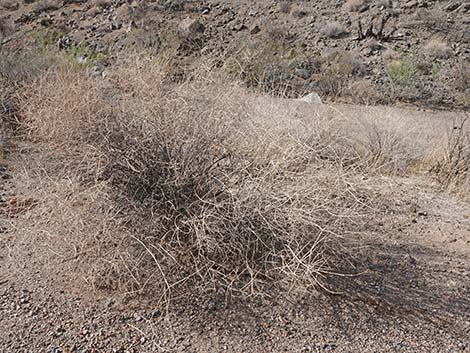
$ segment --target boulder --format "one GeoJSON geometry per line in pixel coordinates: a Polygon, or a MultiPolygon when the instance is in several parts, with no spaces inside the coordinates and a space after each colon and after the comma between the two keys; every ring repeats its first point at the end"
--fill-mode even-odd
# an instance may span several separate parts
{"type": "Polygon", "coordinates": [[[179,38],[182,39],[190,40],[196,37],[196,36],[204,31],[204,27],[198,20],[189,18],[184,19],[186,20],[181,21],[181,22],[178,27],[177,32],[179,38]]]}
{"type": "Polygon", "coordinates": [[[317,93],[313,92],[305,96],[296,100],[301,101],[311,104],[323,104],[323,103],[320,97],[317,93]]]}

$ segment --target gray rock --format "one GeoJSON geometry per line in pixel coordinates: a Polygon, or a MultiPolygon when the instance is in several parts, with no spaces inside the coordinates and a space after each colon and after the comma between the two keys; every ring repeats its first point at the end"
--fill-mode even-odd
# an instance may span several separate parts
{"type": "Polygon", "coordinates": [[[179,24],[177,32],[180,39],[192,39],[200,33],[204,32],[204,27],[198,20],[189,18],[187,18],[184,20],[179,24]]]}
{"type": "Polygon", "coordinates": [[[449,11],[450,12],[455,10],[462,4],[459,2],[452,2],[445,7],[446,11],[449,11]]]}
{"type": "Polygon", "coordinates": [[[299,99],[296,100],[301,101],[311,104],[323,104],[323,103],[320,97],[317,93],[313,92],[299,99]]]}

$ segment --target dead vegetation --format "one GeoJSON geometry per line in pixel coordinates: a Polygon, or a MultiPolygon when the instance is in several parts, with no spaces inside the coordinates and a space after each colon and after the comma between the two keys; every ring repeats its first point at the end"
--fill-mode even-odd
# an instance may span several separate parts
{"type": "Polygon", "coordinates": [[[427,42],[425,46],[424,47],[426,54],[432,59],[446,59],[450,57],[453,53],[452,49],[448,44],[447,42],[441,39],[435,38],[427,42]]]}
{"type": "MultiPolygon", "coordinates": [[[[77,239],[76,247],[89,246],[75,251],[91,255],[79,259],[88,271],[86,278],[97,287],[158,293],[158,299],[167,304],[174,296],[202,294],[222,289],[229,295],[244,296],[268,295],[273,288],[296,292],[309,291],[322,285],[322,278],[330,269],[336,241],[354,230],[368,202],[336,152],[318,131],[307,129],[301,133],[273,125],[270,120],[249,113],[246,92],[236,84],[228,85],[207,71],[178,86],[166,82],[165,73],[149,60],[136,59],[131,70],[125,62],[108,76],[108,82],[99,81],[73,71],[52,71],[33,85],[24,106],[24,115],[30,138],[38,144],[46,143],[54,149],[62,151],[63,162],[75,167],[59,172],[99,188],[113,204],[103,214],[114,214],[119,221],[104,219],[101,223],[122,231],[114,234],[108,230],[96,240],[77,239]]],[[[54,166],[47,173],[57,173],[58,165],[54,166]]]]}
{"type": "MultiPolygon", "coordinates": [[[[37,181],[34,209],[45,220],[23,231],[25,237],[46,249],[53,249],[50,265],[74,279],[82,278],[94,288],[135,292],[152,296],[157,303],[168,305],[173,301],[222,291],[228,297],[268,296],[277,291],[293,294],[308,292],[323,286],[323,278],[334,273],[336,256],[341,253],[343,239],[377,221],[374,200],[364,176],[405,175],[425,170],[425,160],[436,145],[435,140],[418,138],[423,129],[392,117],[378,117],[356,120],[332,110],[307,118],[269,105],[261,104],[238,83],[226,80],[223,73],[204,66],[193,71],[185,81],[174,84],[163,66],[145,55],[121,60],[106,72],[106,79],[90,76],[80,69],[60,65],[44,71],[22,86],[20,125],[37,152],[34,165],[26,166],[24,180],[37,181]]],[[[456,164],[460,172],[455,184],[466,181],[465,158],[447,158],[434,170],[445,185],[444,175],[454,173],[456,164]]]]}
{"type": "Polygon", "coordinates": [[[461,190],[467,190],[470,185],[470,132],[468,127],[470,116],[467,114],[466,118],[455,122],[451,131],[449,132],[446,145],[443,152],[435,161],[433,167],[434,171],[436,172],[441,183],[447,187],[456,187],[461,190]]]}
{"type": "Polygon", "coordinates": [[[331,21],[333,22],[328,22],[323,25],[320,31],[320,33],[326,37],[336,39],[334,38],[339,38],[345,34],[346,33],[346,29],[342,23],[335,21],[331,21]]]}

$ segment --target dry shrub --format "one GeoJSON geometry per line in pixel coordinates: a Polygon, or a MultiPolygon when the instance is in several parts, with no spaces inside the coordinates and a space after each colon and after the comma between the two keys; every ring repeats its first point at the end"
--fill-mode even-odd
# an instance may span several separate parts
{"type": "Polygon", "coordinates": [[[442,33],[447,34],[451,33],[453,29],[452,24],[447,21],[447,16],[446,12],[439,8],[421,8],[417,10],[413,19],[408,21],[401,24],[402,27],[407,28],[424,28],[428,30],[433,33],[442,33]]]}
{"type": "Polygon", "coordinates": [[[110,1],[108,0],[93,0],[91,1],[90,2],[90,7],[103,8],[105,8],[109,6],[110,5],[110,1]]]}
{"type": "Polygon", "coordinates": [[[0,7],[5,9],[14,11],[18,9],[19,8],[19,4],[18,1],[12,0],[0,0],[0,7]]]}
{"type": "Polygon", "coordinates": [[[376,6],[380,8],[384,8],[388,9],[393,8],[393,1],[391,0],[376,0],[375,2],[376,6]]]}
{"type": "Polygon", "coordinates": [[[280,12],[285,13],[287,13],[286,14],[291,12],[292,4],[288,1],[282,1],[279,6],[280,12]]]}
{"type": "Polygon", "coordinates": [[[58,0],[41,0],[36,3],[34,7],[36,12],[43,12],[54,11],[60,8],[61,4],[62,3],[58,0]]]}
{"type": "Polygon", "coordinates": [[[329,22],[323,25],[323,26],[320,31],[321,34],[326,37],[331,38],[339,38],[345,34],[346,30],[344,26],[340,23],[335,21],[331,22],[329,22]]]}
{"type": "Polygon", "coordinates": [[[13,22],[9,19],[4,17],[0,17],[0,48],[1,50],[3,40],[10,35],[15,31],[15,26],[13,22]]]}
{"type": "Polygon", "coordinates": [[[470,184],[470,130],[468,125],[470,120],[470,116],[468,115],[460,121],[456,121],[453,128],[448,134],[447,143],[443,151],[439,150],[440,154],[434,157],[434,161],[432,169],[437,175],[440,182],[446,187],[451,187],[468,191],[470,184]]]}
{"type": "Polygon", "coordinates": [[[448,43],[440,39],[433,39],[429,41],[428,41],[424,47],[424,49],[427,55],[432,59],[444,59],[449,58],[452,54],[453,53],[452,49],[448,44],[448,43]]]}
{"type": "Polygon", "coordinates": [[[3,150],[6,150],[5,146],[8,136],[20,133],[19,111],[24,92],[23,88],[25,83],[30,82],[46,70],[53,63],[54,59],[46,55],[43,56],[35,54],[33,57],[26,53],[18,54],[0,50],[0,134],[2,138],[4,146],[3,150]]]}
{"type": "Polygon", "coordinates": [[[366,79],[360,79],[350,82],[344,91],[342,95],[350,101],[358,104],[367,105],[376,105],[384,102],[385,98],[379,92],[377,88],[366,79]]]}
{"type": "Polygon", "coordinates": [[[24,113],[32,138],[63,154],[54,160],[70,164],[75,168],[50,168],[48,173],[64,174],[66,180],[80,180],[91,188],[99,188],[104,197],[88,205],[96,208],[94,217],[103,216],[106,229],[99,232],[88,229],[84,232],[63,220],[67,242],[76,244],[80,269],[95,286],[152,292],[165,304],[180,294],[186,298],[207,294],[221,288],[232,294],[247,296],[269,293],[274,288],[292,291],[307,291],[318,286],[331,265],[332,243],[336,237],[354,231],[365,201],[364,196],[356,190],[355,178],[345,169],[324,134],[313,128],[301,130],[284,125],[252,112],[249,95],[236,84],[230,84],[204,70],[186,83],[175,85],[166,81],[166,75],[151,59],[133,58],[110,71],[106,83],[72,71],[53,71],[33,85],[24,113]]]}
{"type": "Polygon", "coordinates": [[[315,84],[314,88],[323,95],[326,96],[338,97],[344,94],[348,84],[348,81],[351,76],[363,76],[369,71],[363,59],[355,53],[350,53],[342,51],[334,51],[323,60],[321,67],[318,73],[314,74],[313,77],[315,84]]]}
{"type": "Polygon", "coordinates": [[[401,58],[401,55],[397,52],[396,51],[391,49],[387,49],[383,54],[383,58],[386,64],[390,64],[398,62],[401,58]]]}
{"type": "Polygon", "coordinates": [[[463,59],[455,63],[450,70],[450,73],[444,72],[442,79],[448,82],[449,75],[452,79],[451,86],[453,89],[457,104],[463,108],[470,109],[470,61],[463,59]]]}

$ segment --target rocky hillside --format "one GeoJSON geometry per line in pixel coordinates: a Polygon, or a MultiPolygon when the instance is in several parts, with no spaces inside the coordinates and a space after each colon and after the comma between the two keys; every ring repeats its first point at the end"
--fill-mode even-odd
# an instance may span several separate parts
{"type": "Polygon", "coordinates": [[[0,0],[1,33],[4,50],[9,51],[33,44],[39,49],[66,50],[81,64],[92,64],[98,70],[109,62],[117,52],[124,50],[145,49],[157,54],[163,54],[175,64],[175,77],[184,76],[186,67],[198,57],[216,59],[217,65],[225,65],[228,71],[243,78],[248,85],[295,96],[313,90],[330,99],[370,104],[387,104],[402,101],[457,109],[469,106],[470,68],[470,2],[456,0],[448,1],[416,0],[405,1],[389,0],[358,0],[282,1],[244,0],[229,1],[213,0],[159,0],[149,1],[99,0],[86,1],[80,0],[0,0]]]}

